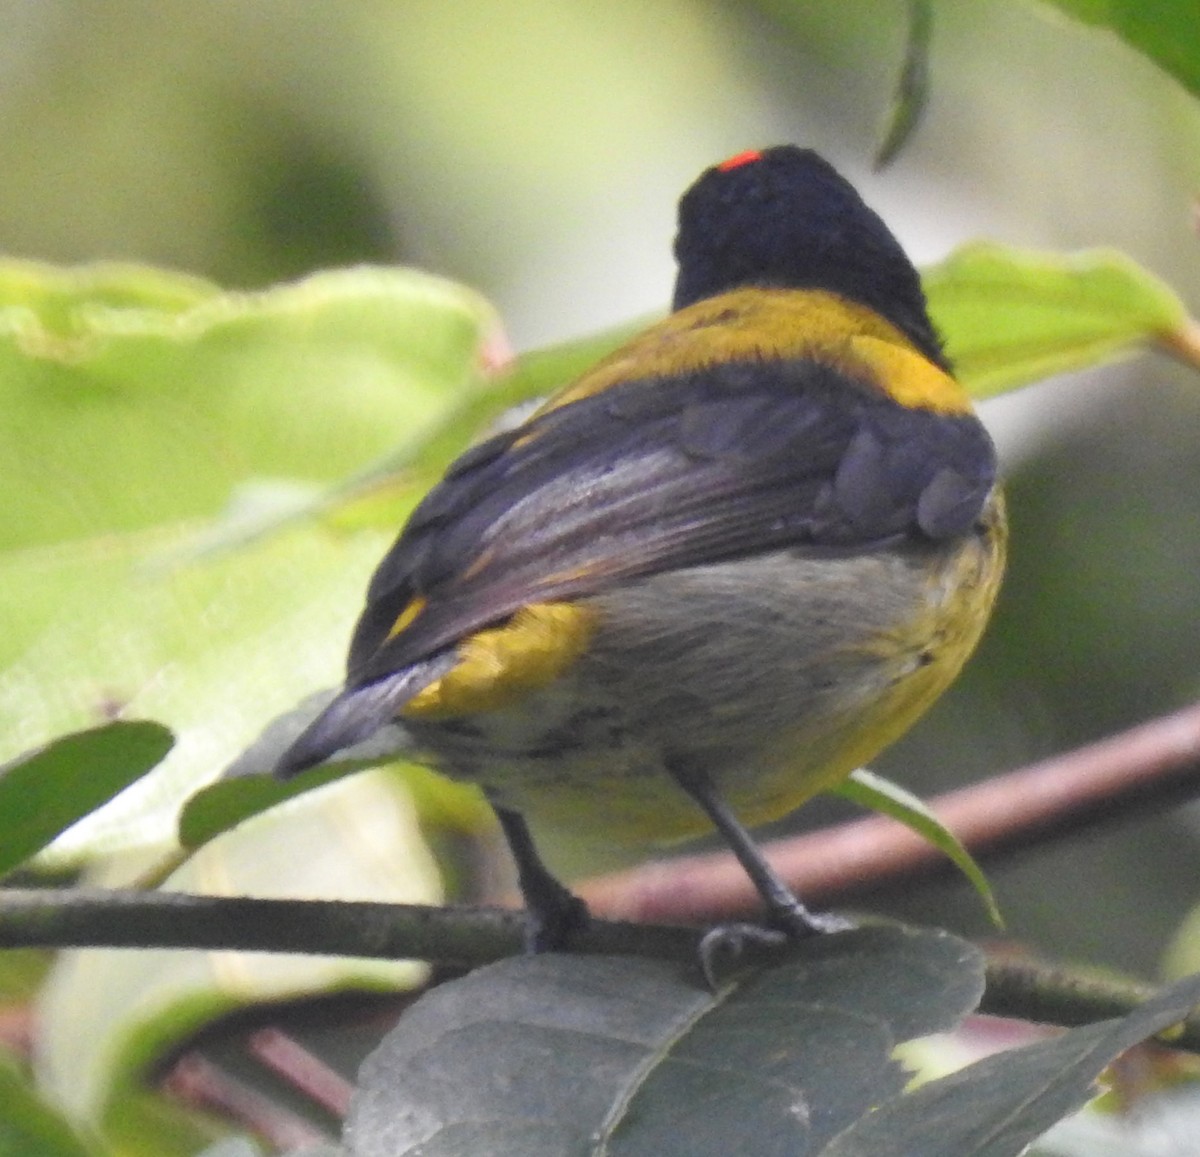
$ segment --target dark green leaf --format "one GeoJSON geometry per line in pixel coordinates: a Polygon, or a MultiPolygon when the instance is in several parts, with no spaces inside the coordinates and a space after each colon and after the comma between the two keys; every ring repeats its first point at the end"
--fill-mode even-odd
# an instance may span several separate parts
{"type": "Polygon", "coordinates": [[[806,944],[780,967],[749,972],[714,994],[700,981],[697,970],[650,960],[549,955],[510,959],[438,988],[418,1001],[362,1069],[362,1086],[347,1124],[346,1143],[354,1157],[475,1157],[483,1153],[530,1157],[599,1154],[621,1157],[675,1153],[701,1157],[752,1151],[758,1157],[815,1155],[838,1131],[902,1089],[907,1077],[890,1052],[901,1041],[950,1027],[976,1004],[982,987],[976,950],[945,933],[887,927],[823,937],[806,944]]]}
{"type": "Polygon", "coordinates": [[[147,721],[117,721],[101,727],[65,736],[36,751],[22,756],[0,768],[0,874],[10,871],[47,845],[65,829],[101,805],[156,766],[173,746],[172,734],[160,724],[147,721]]]}
{"type": "Polygon", "coordinates": [[[851,1127],[825,1151],[824,1157],[938,1157],[1015,1157],[1056,1122],[1082,1106],[1095,1095],[1094,1081],[1122,1052],[1179,1022],[1200,1000],[1200,974],[1172,986],[1125,1017],[1074,1029],[1057,1038],[989,1057],[885,1105],[851,1127]]]}
{"type": "Polygon", "coordinates": [[[1050,0],[1055,6],[1082,22],[1111,30],[1181,83],[1194,95],[1200,96],[1200,6],[1189,0],[1089,0],[1050,0]]]}
{"type": "Polygon", "coordinates": [[[874,159],[874,165],[877,170],[886,167],[899,153],[913,133],[924,111],[928,99],[929,71],[928,59],[933,17],[931,0],[909,0],[909,20],[904,62],[884,131],[874,159]]]}

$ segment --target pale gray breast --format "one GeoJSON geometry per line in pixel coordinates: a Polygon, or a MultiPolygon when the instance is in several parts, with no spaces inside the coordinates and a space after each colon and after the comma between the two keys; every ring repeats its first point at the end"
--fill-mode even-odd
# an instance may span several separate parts
{"type": "Polygon", "coordinates": [[[923,612],[929,598],[931,555],[950,555],[955,548],[930,544],[843,557],[811,555],[797,549],[655,575],[590,600],[600,609],[602,626],[581,666],[623,709],[628,725],[685,754],[707,750],[717,761],[754,748],[775,731],[794,728],[806,717],[844,711],[845,700],[875,694],[891,675],[878,653],[878,639],[923,612]]]}

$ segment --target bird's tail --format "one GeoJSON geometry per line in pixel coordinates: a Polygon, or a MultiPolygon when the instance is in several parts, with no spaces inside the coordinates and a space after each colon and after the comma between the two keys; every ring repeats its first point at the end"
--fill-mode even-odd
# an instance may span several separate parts
{"type": "Polygon", "coordinates": [[[343,690],[300,732],[273,765],[276,778],[287,779],[310,767],[328,761],[331,756],[365,742],[392,721],[400,708],[422,690],[443,676],[458,661],[452,651],[446,651],[407,667],[401,671],[360,687],[343,690]]]}

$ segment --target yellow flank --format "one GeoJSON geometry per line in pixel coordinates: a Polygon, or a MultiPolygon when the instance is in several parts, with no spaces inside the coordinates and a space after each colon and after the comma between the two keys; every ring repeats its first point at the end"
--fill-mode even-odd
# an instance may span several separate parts
{"type": "Polygon", "coordinates": [[[594,613],[576,604],[561,602],[532,604],[518,610],[505,625],[477,632],[458,644],[459,663],[439,680],[424,689],[404,706],[402,715],[435,718],[498,710],[518,702],[525,694],[550,684],[583,653],[592,634],[594,613]]]}
{"type": "Polygon", "coordinates": [[[549,400],[541,412],[596,394],[623,381],[701,371],[719,362],[811,358],[869,383],[906,406],[947,414],[971,412],[971,401],[959,383],[928,360],[899,330],[869,308],[827,291],[743,288],[702,300],[668,316],[601,362],[592,370],[549,400]]]}
{"type": "Polygon", "coordinates": [[[790,813],[811,797],[835,785],[889,747],[913,726],[952,684],[979,643],[999,590],[1007,555],[1008,534],[1006,508],[1002,493],[996,490],[982,518],[986,531],[983,541],[969,539],[949,556],[944,566],[928,576],[929,601],[919,617],[900,623],[859,650],[892,677],[886,691],[848,719],[835,757],[795,787],[783,788],[783,801],[752,800],[745,809],[755,823],[768,822],[790,813]]]}

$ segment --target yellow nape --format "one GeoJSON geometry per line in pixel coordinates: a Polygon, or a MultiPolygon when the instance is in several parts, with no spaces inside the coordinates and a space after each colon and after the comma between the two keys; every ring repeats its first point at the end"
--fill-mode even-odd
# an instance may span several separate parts
{"type": "Polygon", "coordinates": [[[870,308],[825,290],[744,288],[699,301],[668,316],[632,340],[545,404],[542,412],[598,393],[621,382],[702,371],[721,362],[805,359],[821,362],[878,388],[903,405],[945,414],[971,413],[970,397],[955,379],[928,360],[898,329],[870,308]]]}
{"type": "Polygon", "coordinates": [[[517,611],[505,625],[477,632],[458,643],[459,662],[447,674],[411,699],[400,714],[425,718],[438,718],[498,710],[519,701],[524,695],[556,680],[583,652],[592,634],[594,613],[574,603],[550,602],[526,606],[517,611]]]}

